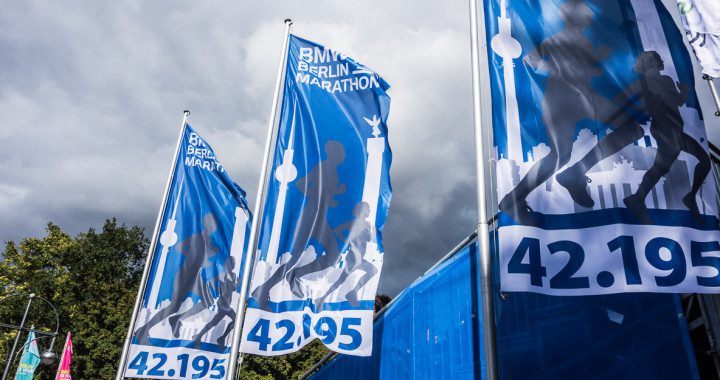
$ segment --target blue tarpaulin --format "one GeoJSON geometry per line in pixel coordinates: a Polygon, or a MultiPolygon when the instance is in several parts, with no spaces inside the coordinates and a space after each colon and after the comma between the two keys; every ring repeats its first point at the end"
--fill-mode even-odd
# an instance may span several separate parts
{"type": "MultiPolygon", "coordinates": [[[[641,293],[599,296],[563,297],[526,293],[510,293],[501,298],[499,292],[495,298],[499,370],[501,379],[699,379],[685,318],[678,295],[641,293]]],[[[482,344],[482,325],[479,311],[480,299],[477,256],[477,245],[472,243],[409,286],[376,321],[374,327],[374,349],[371,357],[336,356],[318,370],[310,379],[453,379],[480,378],[484,370],[482,344]]]]}

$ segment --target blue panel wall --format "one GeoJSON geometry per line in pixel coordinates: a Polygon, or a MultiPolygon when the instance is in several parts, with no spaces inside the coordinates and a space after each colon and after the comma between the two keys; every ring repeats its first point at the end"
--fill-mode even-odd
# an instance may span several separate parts
{"type": "Polygon", "coordinates": [[[624,294],[608,296],[576,297],[556,297],[525,293],[509,294],[507,301],[496,301],[501,309],[497,314],[500,377],[504,379],[557,379],[564,378],[587,379],[687,379],[698,378],[697,371],[685,319],[680,308],[678,296],[662,294],[624,294]]]}
{"type": "MultiPolygon", "coordinates": [[[[698,375],[685,320],[681,310],[679,296],[662,294],[628,294],[582,297],[557,297],[527,293],[512,293],[495,299],[500,379],[697,379],[698,375]]],[[[479,378],[483,370],[482,334],[478,308],[480,295],[478,289],[476,245],[472,244],[438,267],[410,285],[375,323],[373,356],[366,358],[337,355],[310,378],[315,379],[456,379],[479,378]]]]}
{"type": "Polygon", "coordinates": [[[324,366],[311,378],[321,379],[473,379],[475,374],[481,372],[482,338],[481,324],[477,310],[478,293],[475,257],[467,251],[463,254],[458,254],[409,286],[375,323],[373,355],[367,358],[338,355],[324,366]]]}

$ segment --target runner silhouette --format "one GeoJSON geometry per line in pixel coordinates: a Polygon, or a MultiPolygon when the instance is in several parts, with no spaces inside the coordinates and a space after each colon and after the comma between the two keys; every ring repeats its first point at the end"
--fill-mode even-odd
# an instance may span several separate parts
{"type": "Polygon", "coordinates": [[[669,76],[660,73],[665,67],[662,59],[658,53],[654,51],[641,52],[635,65],[635,69],[642,78],[632,85],[637,91],[641,92],[644,106],[651,118],[650,133],[657,142],[658,146],[655,159],[650,169],[645,173],[637,191],[624,199],[625,205],[633,211],[642,223],[653,223],[648,214],[645,199],[652,189],[664,175],[668,173],[672,165],[677,159],[682,150],[698,159],[698,163],[695,167],[691,189],[682,199],[683,204],[689,209],[696,220],[703,221],[695,198],[698,192],[710,171],[710,160],[707,153],[696,140],[684,132],[684,124],[679,109],[686,101],[689,90],[686,84],[675,81],[669,76]]]}
{"type": "Polygon", "coordinates": [[[332,140],[325,144],[326,159],[321,161],[304,177],[297,181],[296,186],[304,195],[303,209],[297,222],[293,238],[293,244],[290,260],[278,268],[271,277],[253,291],[252,296],[259,304],[262,309],[266,308],[269,300],[269,293],[273,286],[285,279],[291,286],[291,291],[295,296],[300,298],[304,297],[298,278],[294,274],[293,268],[309,245],[316,245],[315,250],[319,254],[335,256],[339,255],[338,242],[326,218],[328,209],[336,207],[339,202],[334,198],[346,191],[346,185],[339,182],[337,167],[344,162],[345,156],[344,148],[340,142],[332,140]]]}
{"type": "Polygon", "coordinates": [[[150,329],[157,324],[163,321],[169,316],[178,312],[182,304],[185,300],[195,288],[200,269],[207,263],[212,256],[216,255],[219,250],[213,243],[210,236],[217,230],[217,223],[213,214],[209,213],[202,218],[203,230],[178,243],[176,247],[177,252],[181,254],[183,259],[182,263],[175,277],[172,294],[170,299],[171,303],[166,307],[157,312],[148,322],[137,330],[136,335],[142,345],[148,342],[150,329]]]}
{"type": "MultiPolygon", "coordinates": [[[[653,50],[639,53],[633,69],[641,77],[626,88],[624,94],[631,94],[624,99],[627,104],[638,102],[640,107],[651,117],[650,131],[658,145],[655,161],[650,169],[645,174],[637,192],[623,200],[625,205],[634,211],[637,217],[644,223],[651,223],[645,204],[645,198],[662,176],[666,174],[681,151],[685,151],[696,157],[699,162],[695,171],[691,191],[681,200],[692,213],[695,219],[701,219],[695,198],[710,169],[710,161],[703,148],[691,137],[683,132],[683,122],[678,109],[686,101],[688,90],[687,85],[678,82],[676,87],[673,79],[660,73],[664,68],[664,63],[658,53],[653,50]]],[[[575,202],[584,207],[594,207],[594,202],[586,189],[585,173],[602,160],[613,155],[638,139],[636,132],[620,129],[610,134],[601,141],[579,161],[569,168],[556,176],[558,183],[566,187],[575,202]]]]}
{"type": "Polygon", "coordinates": [[[526,200],[528,195],[568,162],[570,158],[577,124],[585,119],[596,120],[609,120],[616,129],[626,124],[629,131],[636,122],[623,113],[620,117],[610,118],[620,108],[608,99],[594,92],[591,85],[592,78],[602,74],[602,70],[596,66],[612,53],[607,45],[595,49],[586,35],[586,30],[591,24],[594,16],[592,10],[582,1],[572,0],[562,4],[559,8],[561,18],[565,21],[563,30],[545,40],[523,59],[524,63],[536,71],[549,73],[541,106],[542,118],[547,134],[550,151],[547,155],[534,164],[516,187],[501,200],[498,208],[520,224],[535,224],[533,213],[526,200]]]}
{"type": "MultiPolygon", "coordinates": [[[[325,293],[325,294],[314,301],[315,305],[319,309],[325,299],[343,283],[351,273],[361,269],[364,273],[355,285],[345,296],[352,306],[359,306],[357,291],[363,287],[368,281],[377,274],[377,270],[373,264],[364,259],[368,243],[376,240],[373,227],[366,219],[370,214],[370,206],[365,202],[360,202],[355,207],[353,211],[354,220],[342,224],[336,227],[334,232],[346,242],[349,248],[341,275],[325,293]],[[347,237],[344,236],[347,230],[347,237]]],[[[333,257],[329,255],[323,255],[312,262],[295,270],[294,275],[299,278],[307,274],[322,271],[335,265],[340,261],[340,255],[333,257]]]]}
{"type": "MultiPolygon", "coordinates": [[[[237,290],[239,284],[239,280],[237,275],[234,271],[236,261],[234,257],[230,256],[226,260],[224,266],[225,271],[219,274],[211,280],[205,281],[198,277],[198,287],[202,289],[198,292],[201,296],[200,302],[196,303],[188,310],[182,313],[170,317],[168,321],[172,328],[173,334],[176,338],[179,337],[179,331],[182,321],[205,310],[210,309],[214,304],[217,308],[212,319],[206,323],[204,327],[198,333],[193,336],[193,340],[197,349],[200,345],[201,339],[207,332],[220,323],[225,316],[229,317],[230,321],[234,320],[236,313],[232,305],[232,296],[237,290]]],[[[232,322],[226,325],[225,330],[221,336],[216,340],[219,347],[226,347],[225,340],[234,326],[232,322]]]]}

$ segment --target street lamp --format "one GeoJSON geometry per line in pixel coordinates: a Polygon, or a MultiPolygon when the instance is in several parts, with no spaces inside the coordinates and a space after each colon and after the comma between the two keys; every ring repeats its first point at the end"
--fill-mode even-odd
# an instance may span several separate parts
{"type": "MultiPolygon", "coordinates": [[[[41,354],[41,363],[45,365],[49,365],[55,363],[53,362],[57,359],[57,355],[50,349],[48,349],[41,354]]],[[[37,342],[42,339],[49,337],[50,335],[43,336],[37,337],[31,341],[25,343],[22,348],[26,349],[27,345],[33,342],[37,342]]],[[[13,363],[19,359],[22,350],[14,353],[14,358],[9,362],[13,363]]],[[[41,333],[33,329],[32,327],[31,331],[35,331],[37,333],[41,333]]]]}
{"type": "Polygon", "coordinates": [[[51,342],[48,349],[43,352],[41,356],[41,362],[46,365],[50,365],[54,363],[57,359],[57,354],[53,350],[54,345],[57,335],[59,331],[59,316],[56,308],[47,299],[40,297],[36,295],[35,297],[42,300],[51,307],[55,315],[56,319],[56,326],[55,330],[52,334],[51,342]]]}
{"type": "Polygon", "coordinates": [[[9,354],[1,380],[6,380],[15,355],[15,353],[20,336],[23,330],[29,330],[24,326],[33,301],[36,297],[48,304],[52,309],[56,318],[56,327],[54,333],[48,333],[36,331],[37,334],[52,337],[49,348],[42,353],[41,358],[41,363],[48,365],[52,364],[57,360],[57,355],[53,350],[54,343],[59,330],[59,316],[55,307],[46,299],[31,293],[29,296],[29,300],[24,313],[20,326],[9,325],[0,323],[0,327],[4,327],[17,330],[17,333],[11,350],[9,354]]]}
{"type": "Polygon", "coordinates": [[[41,363],[45,365],[50,365],[54,363],[57,359],[58,357],[56,353],[50,348],[49,348],[41,354],[41,363]]]}

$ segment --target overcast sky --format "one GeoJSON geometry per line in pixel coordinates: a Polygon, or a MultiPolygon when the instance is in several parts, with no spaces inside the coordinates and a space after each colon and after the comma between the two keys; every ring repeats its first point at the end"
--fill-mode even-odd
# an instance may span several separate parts
{"type": "MultiPolygon", "coordinates": [[[[475,228],[476,213],[467,0],[426,1],[421,0],[344,2],[328,1],[132,1],[98,2],[15,1],[3,3],[0,23],[0,241],[44,236],[43,228],[50,220],[72,234],[100,227],[106,218],[117,217],[120,222],[142,226],[151,234],[184,108],[191,110],[190,124],[211,143],[227,171],[247,192],[253,205],[283,32],[283,18],[293,18],[295,34],[347,53],[378,72],[392,85],[389,140],[394,153],[391,173],[394,195],[384,237],[386,256],[379,291],[395,295],[475,228]]],[[[712,115],[706,83],[698,85],[712,141],[719,142],[718,121],[712,115]]]]}

